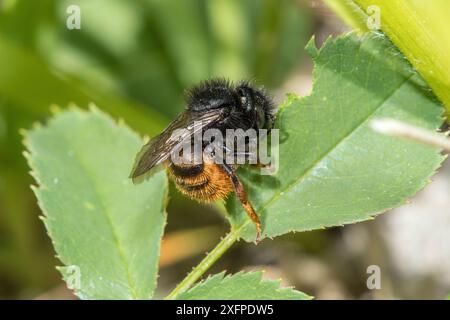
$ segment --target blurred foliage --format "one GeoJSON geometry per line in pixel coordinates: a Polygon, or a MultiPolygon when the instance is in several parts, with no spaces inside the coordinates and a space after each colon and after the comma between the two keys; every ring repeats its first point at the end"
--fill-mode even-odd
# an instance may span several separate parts
{"type": "MultiPolygon", "coordinates": [[[[183,106],[183,91],[188,86],[211,76],[221,76],[233,79],[250,78],[270,88],[276,88],[294,72],[303,55],[303,48],[312,33],[313,17],[308,8],[296,0],[171,0],[167,1],[153,0],[134,1],[116,0],[42,0],[38,1],[16,0],[2,0],[0,7],[0,297],[31,297],[58,283],[59,277],[53,268],[56,263],[43,227],[37,219],[38,213],[34,197],[29,188],[31,181],[21,152],[22,146],[18,130],[46,117],[52,104],[64,106],[72,102],[85,107],[91,101],[115,117],[121,117],[139,132],[151,135],[158,133],[183,106]],[[69,4],[78,4],[81,8],[81,30],[67,30],[66,25],[66,9],[69,4]]],[[[175,196],[175,200],[187,202],[188,206],[173,204],[174,210],[197,210],[198,206],[191,205],[186,199],[175,196]]],[[[189,212],[183,212],[183,216],[189,217],[189,212]]]]}
{"type": "Polygon", "coordinates": [[[185,88],[209,77],[218,76],[228,77],[232,79],[253,78],[270,87],[278,86],[295,67],[306,41],[309,36],[311,23],[308,12],[293,1],[259,0],[236,1],[222,0],[215,1],[197,0],[146,1],[134,2],[119,0],[101,0],[53,1],[45,0],[38,3],[20,1],[3,12],[0,21],[1,32],[4,37],[25,49],[35,53],[47,66],[58,71],[84,87],[95,86],[96,91],[105,91],[129,98],[134,101],[156,109],[166,115],[172,116],[182,109],[182,93],[185,88]],[[81,31],[65,29],[66,9],[69,4],[79,4],[82,14],[81,31]]]}

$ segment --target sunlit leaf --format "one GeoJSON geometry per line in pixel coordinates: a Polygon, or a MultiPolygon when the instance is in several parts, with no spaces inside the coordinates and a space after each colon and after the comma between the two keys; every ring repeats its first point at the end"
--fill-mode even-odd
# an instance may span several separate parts
{"type": "Polygon", "coordinates": [[[401,51],[427,82],[446,107],[450,111],[450,76],[447,71],[450,67],[450,61],[448,54],[450,47],[450,39],[448,32],[450,25],[448,14],[450,7],[450,2],[445,0],[435,0],[431,1],[415,0],[404,1],[398,0],[352,0],[363,12],[369,12],[373,17],[378,11],[381,29],[401,51]],[[367,9],[371,7],[372,11],[367,9]]]}
{"type": "Polygon", "coordinates": [[[61,270],[65,279],[75,290],[78,296],[84,299],[147,299],[151,297],[155,288],[161,236],[165,222],[165,211],[167,188],[167,181],[164,172],[155,175],[148,183],[134,186],[128,176],[136,152],[141,146],[142,142],[140,138],[123,124],[118,124],[95,108],[88,112],[75,109],[57,114],[44,126],[37,126],[26,133],[26,145],[29,153],[27,157],[38,185],[34,190],[44,215],[43,219],[58,256],[65,266],[61,270]]]}
{"type": "Polygon", "coordinates": [[[313,298],[291,288],[279,288],[280,281],[266,280],[261,280],[262,272],[249,272],[247,273],[241,272],[236,274],[227,276],[223,273],[217,274],[198,284],[189,290],[177,296],[177,300],[195,300],[204,299],[227,300],[272,300],[276,299],[281,300],[308,300],[313,298]]]}
{"type": "MultiPolygon", "coordinates": [[[[385,136],[372,131],[368,124],[370,120],[379,117],[389,117],[434,130],[442,123],[442,108],[429,89],[387,38],[372,32],[361,39],[352,33],[326,42],[319,51],[311,42],[307,48],[315,62],[314,87],[311,95],[303,98],[291,97],[279,111],[277,125],[280,130],[279,172],[273,176],[262,176],[258,173],[242,170],[241,176],[249,191],[250,199],[262,219],[264,237],[272,237],[294,231],[302,231],[346,224],[370,219],[375,215],[405,203],[409,197],[425,186],[443,159],[436,149],[411,142],[385,136]]],[[[254,240],[256,230],[244,214],[240,205],[234,196],[227,202],[233,229],[238,231],[245,240],[254,240]]]]}

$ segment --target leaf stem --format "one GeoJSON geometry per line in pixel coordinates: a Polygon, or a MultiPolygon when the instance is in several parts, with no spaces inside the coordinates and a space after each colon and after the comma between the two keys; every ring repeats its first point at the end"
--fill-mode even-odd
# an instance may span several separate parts
{"type": "Polygon", "coordinates": [[[325,3],[339,16],[351,27],[358,30],[364,32],[368,31],[366,23],[367,16],[358,5],[353,2],[353,0],[324,0],[325,3]]]}
{"type": "Polygon", "coordinates": [[[431,131],[403,122],[393,119],[389,118],[380,119],[372,120],[371,125],[374,130],[384,134],[408,139],[425,144],[444,149],[445,151],[450,152],[450,141],[445,135],[441,135],[431,131]]]}
{"type": "MultiPolygon", "coordinates": [[[[239,232],[242,227],[238,229],[230,231],[204,259],[189,273],[165,299],[167,300],[171,300],[175,299],[178,295],[188,290],[223,254],[236,242],[239,236],[239,232]]],[[[246,224],[244,222],[243,226],[246,224]]]]}

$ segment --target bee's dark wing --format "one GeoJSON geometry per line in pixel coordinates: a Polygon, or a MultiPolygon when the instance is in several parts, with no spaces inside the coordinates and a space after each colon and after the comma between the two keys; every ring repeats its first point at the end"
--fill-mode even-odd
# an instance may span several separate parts
{"type": "Polygon", "coordinates": [[[135,163],[130,176],[135,184],[144,180],[160,169],[159,165],[170,157],[172,149],[174,148],[187,139],[189,139],[196,133],[200,131],[206,126],[218,120],[222,117],[221,113],[212,111],[198,116],[192,116],[192,114],[187,112],[182,113],[159,135],[150,140],[141,150],[136,157],[135,163]],[[185,129],[178,132],[175,131],[178,129],[185,129]]]}

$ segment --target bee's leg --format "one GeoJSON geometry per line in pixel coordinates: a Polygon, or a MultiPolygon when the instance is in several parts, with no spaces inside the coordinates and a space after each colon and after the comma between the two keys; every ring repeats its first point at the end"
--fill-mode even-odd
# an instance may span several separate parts
{"type": "Polygon", "coordinates": [[[235,192],[242,205],[250,219],[253,221],[256,227],[256,243],[260,242],[261,234],[261,224],[258,216],[251,204],[248,200],[247,194],[242,183],[240,181],[234,171],[229,165],[225,164],[221,164],[221,166],[225,171],[231,179],[234,187],[235,192]]]}
{"type": "Polygon", "coordinates": [[[271,163],[262,163],[260,158],[258,154],[256,161],[256,163],[255,164],[251,164],[251,167],[258,169],[265,168],[266,168],[266,169],[271,167],[271,163]]]}
{"type": "Polygon", "coordinates": [[[255,164],[251,164],[251,167],[257,169],[266,168],[270,168],[271,164],[265,164],[258,162],[255,164]]]}
{"type": "MultiPolygon", "coordinates": [[[[239,152],[235,151],[234,153],[233,151],[233,156],[245,156],[247,161],[250,156],[254,156],[256,154],[248,151],[246,152],[239,152]]],[[[257,162],[253,164],[249,164],[253,167],[261,168],[262,167],[270,166],[270,164],[267,165],[260,163],[259,158],[258,156],[256,160],[257,162]]],[[[223,150],[227,156],[229,154],[232,152],[231,149],[230,149],[224,145],[223,148],[223,150]]]]}

